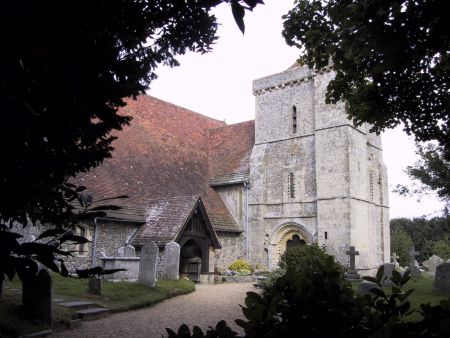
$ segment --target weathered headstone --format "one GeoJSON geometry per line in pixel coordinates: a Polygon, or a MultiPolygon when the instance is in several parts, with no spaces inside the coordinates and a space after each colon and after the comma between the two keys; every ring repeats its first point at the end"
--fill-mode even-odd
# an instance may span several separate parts
{"type": "Polygon", "coordinates": [[[93,276],[88,278],[88,292],[93,295],[101,295],[101,278],[97,276],[93,276]]]}
{"type": "Polygon", "coordinates": [[[435,279],[433,289],[434,292],[446,294],[450,294],[450,263],[443,263],[436,268],[435,279]]]}
{"type": "Polygon", "coordinates": [[[124,257],[124,252],[125,248],[124,247],[120,247],[117,251],[116,257],[124,257]]]}
{"type": "Polygon", "coordinates": [[[368,294],[373,295],[370,291],[371,289],[379,287],[375,283],[363,280],[358,286],[358,294],[361,296],[366,295],[368,294]]]}
{"type": "Polygon", "coordinates": [[[444,260],[438,256],[437,255],[433,255],[427,260],[423,262],[423,266],[427,268],[429,272],[434,274],[436,271],[437,266],[438,266],[444,263],[444,260]]]}
{"type": "Polygon", "coordinates": [[[350,280],[359,280],[360,278],[360,276],[356,270],[355,258],[357,254],[358,255],[359,255],[359,251],[356,251],[354,246],[350,246],[348,251],[346,251],[346,254],[350,256],[350,264],[348,272],[346,274],[346,278],[350,280]]]}
{"type": "Polygon", "coordinates": [[[170,280],[179,280],[179,269],[180,251],[180,247],[178,243],[174,242],[170,242],[166,244],[164,254],[164,269],[163,278],[170,280]]]}
{"type": "Polygon", "coordinates": [[[149,243],[144,245],[141,249],[139,271],[138,282],[142,284],[146,285],[150,287],[155,287],[157,268],[157,264],[158,260],[159,250],[157,246],[153,241],[149,243]]]}
{"type": "Polygon", "coordinates": [[[392,273],[395,269],[395,265],[390,263],[386,263],[382,266],[384,267],[384,271],[383,278],[386,277],[387,277],[382,283],[383,286],[392,286],[393,284],[391,280],[389,279],[392,277],[392,273]]]}
{"type": "Polygon", "coordinates": [[[409,270],[410,268],[411,277],[418,277],[421,275],[418,266],[418,264],[416,265],[415,255],[416,256],[420,254],[420,252],[419,251],[415,251],[414,247],[412,247],[409,253],[410,259],[409,270]]]}
{"type": "Polygon", "coordinates": [[[136,253],[135,248],[131,245],[126,245],[124,248],[124,257],[136,257],[136,253]]]}
{"type": "Polygon", "coordinates": [[[45,269],[41,269],[36,276],[33,276],[23,281],[22,288],[22,308],[25,315],[34,320],[38,320],[48,325],[51,325],[52,319],[52,281],[50,275],[45,269]]]}

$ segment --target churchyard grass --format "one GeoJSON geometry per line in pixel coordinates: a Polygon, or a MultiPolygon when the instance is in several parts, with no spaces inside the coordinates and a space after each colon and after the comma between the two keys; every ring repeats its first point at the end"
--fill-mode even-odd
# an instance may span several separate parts
{"type": "MultiPolygon", "coordinates": [[[[120,312],[144,307],[152,305],[169,298],[195,291],[195,284],[191,281],[183,278],[177,281],[157,281],[156,287],[152,289],[141,284],[130,282],[114,282],[102,281],[102,296],[90,295],[87,291],[87,280],[75,278],[65,278],[56,274],[52,274],[53,284],[54,298],[68,300],[89,300],[95,302],[100,306],[108,308],[112,312],[120,312]]],[[[36,325],[31,322],[21,319],[19,315],[19,308],[22,297],[20,280],[16,276],[13,281],[7,280],[0,303],[0,334],[21,335],[46,329],[46,325],[36,325]]],[[[53,329],[56,330],[67,328],[68,322],[75,311],[54,303],[53,312],[53,329]]]]}
{"type": "MultiPolygon", "coordinates": [[[[412,289],[416,290],[408,297],[408,300],[411,304],[411,309],[420,310],[420,304],[425,304],[429,303],[432,305],[439,305],[440,300],[448,298],[450,295],[440,295],[433,292],[433,286],[434,278],[422,272],[421,277],[417,278],[411,278],[409,282],[405,285],[404,290],[405,291],[412,289]]],[[[419,313],[415,313],[408,317],[408,320],[413,321],[417,321],[421,319],[421,315],[419,313]]],[[[358,283],[352,283],[352,287],[356,293],[358,289],[358,283]]],[[[390,291],[390,287],[383,288],[388,292],[390,291]]]]}

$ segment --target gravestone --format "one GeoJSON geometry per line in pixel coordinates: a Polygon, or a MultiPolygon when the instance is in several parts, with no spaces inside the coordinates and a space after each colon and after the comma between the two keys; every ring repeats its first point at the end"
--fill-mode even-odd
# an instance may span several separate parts
{"type": "Polygon", "coordinates": [[[358,294],[361,296],[367,295],[368,294],[373,296],[373,295],[370,291],[371,289],[376,288],[378,287],[376,283],[371,282],[363,280],[358,286],[358,294]]]}
{"type": "Polygon", "coordinates": [[[398,261],[399,257],[400,258],[396,253],[392,253],[391,259],[392,261],[391,263],[395,265],[396,268],[400,267],[400,265],[398,261]]]}
{"type": "Polygon", "coordinates": [[[179,244],[175,242],[170,242],[166,244],[164,254],[164,269],[163,278],[170,280],[179,280],[179,268],[180,248],[179,244]]]}
{"type": "Polygon", "coordinates": [[[360,276],[356,270],[355,265],[355,259],[356,255],[359,255],[359,251],[356,251],[354,246],[350,246],[349,250],[345,252],[347,253],[346,254],[350,256],[350,266],[348,271],[345,276],[347,279],[352,280],[359,280],[360,278],[360,276]]]}
{"type": "Polygon", "coordinates": [[[120,247],[117,251],[116,257],[124,257],[124,253],[125,249],[124,247],[120,247]]]}
{"type": "Polygon", "coordinates": [[[383,278],[386,277],[387,277],[382,283],[383,286],[392,286],[393,284],[391,280],[390,281],[390,277],[392,277],[392,273],[395,269],[395,265],[396,264],[386,263],[382,266],[384,266],[384,271],[383,278]]]}
{"type": "Polygon", "coordinates": [[[97,276],[92,276],[88,278],[88,292],[93,295],[101,295],[101,278],[97,276]]]}
{"type": "Polygon", "coordinates": [[[419,251],[415,251],[414,247],[412,247],[409,253],[410,259],[409,270],[410,268],[411,277],[420,277],[421,274],[419,268],[418,269],[418,264],[415,259],[415,256],[419,255],[420,253],[419,251]]]}
{"type": "Polygon", "coordinates": [[[436,268],[440,265],[444,263],[444,260],[438,256],[437,255],[433,255],[427,260],[423,262],[423,266],[425,266],[428,270],[429,272],[434,274],[436,272],[436,268]]]}
{"type": "Polygon", "coordinates": [[[446,294],[450,294],[450,263],[443,263],[436,268],[435,279],[433,289],[434,292],[439,293],[446,294]]]}
{"type": "Polygon", "coordinates": [[[144,245],[141,249],[139,270],[138,281],[140,283],[150,287],[155,287],[157,268],[157,264],[158,260],[159,250],[157,246],[153,241],[144,245]]]}
{"type": "Polygon", "coordinates": [[[136,253],[135,248],[131,245],[126,245],[124,248],[124,257],[136,257],[136,253]]]}
{"type": "Polygon", "coordinates": [[[22,308],[25,315],[29,318],[40,321],[48,325],[51,325],[52,319],[52,281],[50,275],[45,269],[41,269],[37,275],[24,280],[22,286],[22,308]]]}

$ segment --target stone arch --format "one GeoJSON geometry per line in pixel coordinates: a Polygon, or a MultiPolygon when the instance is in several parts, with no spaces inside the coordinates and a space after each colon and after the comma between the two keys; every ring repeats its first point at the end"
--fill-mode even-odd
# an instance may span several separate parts
{"type": "Polygon", "coordinates": [[[289,223],[284,223],[276,227],[269,236],[268,248],[269,260],[269,269],[273,269],[277,267],[279,261],[286,248],[287,243],[295,237],[293,236],[298,236],[302,240],[308,245],[313,243],[313,236],[306,227],[298,223],[294,222],[287,222],[289,223]]]}

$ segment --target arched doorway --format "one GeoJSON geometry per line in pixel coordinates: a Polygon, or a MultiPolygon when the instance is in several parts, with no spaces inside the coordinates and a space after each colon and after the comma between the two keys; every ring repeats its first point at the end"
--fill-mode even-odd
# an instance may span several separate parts
{"type": "Polygon", "coordinates": [[[268,262],[270,270],[277,268],[280,258],[287,248],[300,245],[312,244],[313,239],[311,234],[306,227],[302,225],[297,223],[292,223],[290,222],[279,225],[277,228],[276,227],[269,237],[268,254],[268,262]]]}
{"type": "Polygon", "coordinates": [[[202,268],[202,251],[201,247],[197,244],[195,240],[190,239],[181,247],[180,254],[180,274],[184,274],[188,276],[188,278],[195,282],[200,282],[200,275],[202,268]]]}

